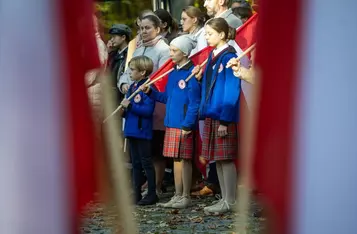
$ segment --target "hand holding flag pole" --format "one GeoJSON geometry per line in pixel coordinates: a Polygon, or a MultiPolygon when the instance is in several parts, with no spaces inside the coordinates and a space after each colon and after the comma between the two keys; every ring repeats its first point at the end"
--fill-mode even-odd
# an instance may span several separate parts
{"type": "MultiPolygon", "coordinates": [[[[172,71],[173,71],[173,68],[158,77],[151,81],[149,78],[142,86],[148,86],[157,81],[161,79],[167,75],[172,71]]],[[[109,116],[104,119],[103,123],[107,122],[109,118],[110,118],[116,114],[123,106],[121,105],[119,105],[109,116]]],[[[137,90],[130,95],[127,99],[130,100],[136,96],[141,90],[139,87],[137,90]]]]}
{"type": "MultiPolygon", "coordinates": [[[[237,61],[241,59],[249,53],[255,48],[256,44],[255,43],[253,44],[247,49],[242,53],[235,59],[237,61]]],[[[229,68],[233,66],[234,64],[230,61],[229,61],[226,66],[226,68],[229,68]]]]}

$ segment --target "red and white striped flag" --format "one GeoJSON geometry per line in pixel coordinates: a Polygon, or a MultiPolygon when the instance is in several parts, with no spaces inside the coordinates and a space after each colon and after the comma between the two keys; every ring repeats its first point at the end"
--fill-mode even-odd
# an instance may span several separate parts
{"type": "Polygon", "coordinates": [[[79,0],[73,1],[69,0],[53,1],[41,0],[34,2],[25,0],[13,1],[0,0],[1,9],[0,20],[1,33],[0,38],[0,99],[2,103],[0,115],[0,184],[1,188],[0,199],[0,233],[22,234],[27,233],[51,233],[56,234],[73,233],[77,224],[79,211],[85,203],[93,198],[94,187],[94,148],[93,127],[84,80],[84,72],[99,66],[92,17],[93,6],[91,1],[79,0]]]}
{"type": "Polygon", "coordinates": [[[357,50],[355,44],[357,40],[357,16],[355,12],[357,1],[345,1],[341,4],[336,5],[336,1],[328,0],[303,1],[299,0],[266,0],[260,2],[260,17],[256,58],[256,67],[261,75],[260,104],[258,109],[257,132],[255,144],[254,182],[257,188],[262,194],[262,200],[272,228],[269,233],[280,234],[318,234],[355,233],[357,212],[357,185],[356,181],[357,149],[356,139],[357,135],[357,84],[355,66],[357,50]]]}

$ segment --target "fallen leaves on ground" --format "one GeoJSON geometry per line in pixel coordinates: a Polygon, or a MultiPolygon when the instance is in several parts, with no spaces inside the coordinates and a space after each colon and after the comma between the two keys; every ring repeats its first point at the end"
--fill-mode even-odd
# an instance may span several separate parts
{"type": "Polygon", "coordinates": [[[203,218],[198,216],[193,216],[195,217],[188,217],[189,220],[194,223],[203,223],[204,222],[203,218]]]}

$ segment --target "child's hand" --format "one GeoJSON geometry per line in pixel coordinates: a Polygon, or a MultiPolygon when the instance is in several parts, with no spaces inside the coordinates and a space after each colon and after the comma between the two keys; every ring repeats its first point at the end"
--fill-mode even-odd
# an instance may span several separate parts
{"type": "Polygon", "coordinates": [[[199,155],[199,160],[201,164],[206,165],[207,163],[206,159],[204,157],[200,156],[199,155]]]}
{"type": "Polygon", "coordinates": [[[238,72],[238,71],[240,68],[240,60],[236,58],[231,58],[233,59],[230,59],[226,66],[227,68],[231,67],[234,72],[238,72]]]}
{"type": "Polygon", "coordinates": [[[121,105],[125,108],[127,108],[129,106],[130,102],[130,100],[126,99],[124,99],[121,103],[121,105]]]}
{"type": "Polygon", "coordinates": [[[219,125],[218,132],[218,137],[226,137],[224,136],[228,135],[228,127],[223,125],[219,125]]]}
{"type": "Polygon", "coordinates": [[[202,75],[203,71],[201,66],[197,66],[192,70],[192,74],[195,74],[195,76],[197,80],[201,80],[202,79],[202,75]]]}
{"type": "Polygon", "coordinates": [[[190,135],[192,131],[190,131],[182,130],[182,136],[184,137],[189,135],[189,133],[190,135]]]}
{"type": "Polygon", "coordinates": [[[147,92],[148,94],[150,90],[150,86],[146,85],[141,85],[139,88],[140,90],[147,94],[147,92]]]}

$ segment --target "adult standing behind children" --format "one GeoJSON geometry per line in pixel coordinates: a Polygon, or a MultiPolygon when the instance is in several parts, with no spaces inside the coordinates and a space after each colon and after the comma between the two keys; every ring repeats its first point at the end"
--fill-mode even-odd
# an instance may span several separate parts
{"type": "Polygon", "coordinates": [[[110,50],[109,54],[108,63],[108,67],[110,70],[113,81],[112,84],[116,92],[118,97],[118,102],[120,103],[124,96],[118,91],[117,84],[119,80],[121,75],[124,73],[125,69],[126,62],[128,50],[128,44],[130,40],[131,34],[131,29],[127,25],[121,24],[115,24],[110,28],[109,33],[112,36],[108,43],[108,49],[110,50]]]}
{"type": "MultiPolygon", "coordinates": [[[[169,46],[165,43],[164,38],[160,35],[160,31],[161,21],[157,16],[153,15],[147,15],[140,19],[141,23],[140,27],[142,43],[141,47],[137,48],[136,49],[133,54],[133,57],[144,55],[152,59],[153,63],[153,72],[157,71],[169,58],[169,46]]],[[[130,85],[133,83],[130,78],[130,67],[128,67],[124,73],[120,78],[118,84],[119,89],[122,93],[126,94],[128,90],[130,85]]]]}
{"type": "MultiPolygon", "coordinates": [[[[151,145],[153,126],[153,114],[155,107],[155,102],[144,93],[141,90],[132,100],[124,99],[121,104],[125,109],[122,116],[125,118],[124,135],[129,141],[130,154],[133,168],[133,184],[135,195],[135,203],[139,205],[150,205],[155,204],[158,200],[156,193],[156,187],[155,172],[152,159],[151,150],[151,145]],[[142,199],[141,191],[141,187],[143,179],[142,169],[144,169],[148,183],[148,194],[142,199]]],[[[131,70],[130,76],[133,82],[129,88],[126,97],[128,97],[133,93],[147,80],[153,69],[153,63],[151,59],[146,56],[136,56],[129,62],[130,72],[131,70]]]]}
{"type": "Polygon", "coordinates": [[[167,11],[163,9],[159,9],[154,12],[160,19],[161,21],[161,35],[167,40],[168,44],[175,38],[177,37],[179,30],[178,24],[168,11],[167,11]]]}
{"type": "Polygon", "coordinates": [[[229,8],[229,4],[230,0],[205,0],[204,5],[204,6],[207,10],[207,14],[211,17],[216,18],[221,18],[225,19],[229,26],[235,29],[242,25],[242,21],[237,17],[233,14],[232,10],[229,8]]]}
{"type": "Polygon", "coordinates": [[[191,6],[187,6],[189,7],[184,8],[181,15],[181,20],[182,28],[183,32],[192,35],[196,38],[197,43],[194,49],[191,50],[190,56],[207,47],[207,42],[205,38],[204,31],[204,27],[203,27],[206,20],[205,15],[199,8],[191,6]]]}
{"type": "Polygon", "coordinates": [[[192,50],[196,45],[196,39],[190,35],[183,35],[173,40],[170,44],[170,55],[173,61],[176,65],[173,71],[170,73],[166,87],[164,92],[160,92],[150,89],[145,90],[153,100],[166,104],[166,114],[165,121],[166,131],[164,145],[164,156],[175,159],[174,160],[175,194],[169,202],[163,204],[163,207],[170,208],[186,208],[191,205],[190,193],[192,178],[192,160],[195,152],[194,142],[195,144],[195,130],[197,126],[198,113],[200,102],[200,87],[196,79],[192,79],[186,82],[185,80],[192,72],[194,66],[188,57],[192,50]]]}
{"type": "Polygon", "coordinates": [[[221,18],[216,18],[208,21],[205,26],[206,34],[206,38],[209,45],[215,48],[209,56],[205,71],[202,78],[202,69],[196,66],[193,71],[198,79],[203,78],[201,82],[202,86],[200,112],[201,118],[205,119],[204,123],[202,149],[202,156],[208,161],[216,161],[217,172],[221,190],[222,198],[219,202],[212,206],[206,207],[204,211],[215,213],[223,213],[231,210],[236,200],[237,175],[235,163],[238,153],[238,135],[237,124],[239,116],[239,101],[241,80],[234,76],[232,68],[227,68],[226,65],[230,59],[236,57],[236,52],[234,48],[228,45],[227,41],[235,38],[235,30],[229,26],[225,20],[221,18]]]}

